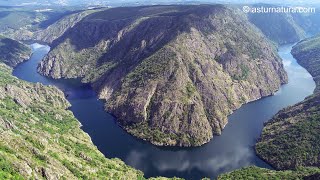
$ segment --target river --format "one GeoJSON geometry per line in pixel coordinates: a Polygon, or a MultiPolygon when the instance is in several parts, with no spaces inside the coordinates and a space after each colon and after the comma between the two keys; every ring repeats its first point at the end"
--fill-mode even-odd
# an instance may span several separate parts
{"type": "Polygon", "coordinates": [[[39,75],[36,70],[37,65],[50,49],[49,47],[38,44],[32,44],[33,54],[29,61],[24,62],[15,68],[13,74],[19,78],[31,82],[39,82],[48,85],[55,85],[66,93],[68,99],[72,106],[70,109],[83,126],[82,129],[89,134],[93,142],[106,157],[111,158],[119,158],[126,162],[127,164],[144,172],[146,177],[157,176],[173,177],[174,176],[189,179],[199,179],[203,177],[209,177],[213,178],[222,173],[246,166],[253,165],[261,167],[272,168],[256,156],[253,147],[263,128],[263,122],[267,121],[276,113],[283,108],[301,101],[307,96],[312,94],[315,87],[315,84],[310,74],[296,62],[290,53],[292,45],[281,46],[279,49],[279,54],[282,59],[289,77],[289,83],[282,86],[280,90],[273,96],[267,97],[251,103],[244,105],[229,117],[229,122],[223,131],[221,136],[216,137],[204,146],[193,148],[187,148],[157,147],[131,136],[117,126],[114,117],[104,111],[102,101],[97,100],[97,96],[88,85],[84,85],[75,80],[53,80],[39,75]]]}

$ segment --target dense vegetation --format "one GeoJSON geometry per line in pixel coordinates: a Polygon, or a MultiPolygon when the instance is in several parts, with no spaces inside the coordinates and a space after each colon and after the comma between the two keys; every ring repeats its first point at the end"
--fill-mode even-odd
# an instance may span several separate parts
{"type": "Polygon", "coordinates": [[[314,37],[306,39],[300,42],[295,46],[294,47],[292,51],[293,56],[297,59],[298,63],[300,64],[308,70],[313,77],[317,85],[315,92],[320,92],[320,37],[319,35],[314,37]]]}
{"type": "Polygon", "coordinates": [[[0,64],[0,132],[1,136],[0,145],[0,179],[131,179],[143,180],[143,173],[128,166],[118,159],[108,159],[104,157],[92,143],[89,136],[80,129],[80,125],[73,115],[71,111],[67,110],[69,104],[64,97],[63,93],[54,87],[50,86],[47,87],[40,84],[32,84],[19,80],[11,75],[11,69],[4,64],[0,64]]]}
{"type": "MultiPolygon", "coordinates": [[[[301,40],[305,38],[307,33],[314,33],[320,31],[320,23],[317,21],[320,17],[320,12],[307,14],[295,13],[249,13],[248,16],[249,20],[254,24],[272,41],[280,45],[290,43],[294,43],[301,40]]],[[[267,8],[268,7],[275,7],[275,5],[257,4],[256,7],[262,6],[267,8]]]]}
{"type": "Polygon", "coordinates": [[[319,179],[320,175],[320,161],[319,157],[320,153],[320,86],[320,61],[320,36],[316,36],[302,41],[293,47],[292,53],[299,63],[309,71],[314,78],[317,85],[314,94],[303,101],[293,106],[285,108],[275,115],[270,121],[266,123],[261,136],[255,147],[258,155],[267,162],[277,169],[283,171],[276,171],[254,167],[245,168],[238,170],[219,176],[219,179],[306,179],[310,180],[319,179]]]}
{"type": "Polygon", "coordinates": [[[293,170],[278,171],[267,169],[255,167],[248,167],[233,171],[229,173],[223,174],[218,177],[218,180],[236,180],[240,179],[247,180],[267,180],[265,179],[272,180],[294,180],[303,179],[310,176],[315,174],[320,173],[320,169],[316,168],[306,168],[300,167],[293,171],[293,170]]]}
{"type": "Polygon", "coordinates": [[[12,67],[16,66],[17,64],[22,62],[23,61],[28,59],[31,53],[31,49],[27,46],[17,41],[4,37],[0,35],[0,62],[4,63],[12,67]]]}
{"type": "Polygon", "coordinates": [[[45,29],[52,24],[58,21],[64,17],[74,13],[78,13],[80,11],[75,7],[54,7],[46,6],[48,7],[34,6],[20,6],[22,7],[16,6],[0,6],[0,33],[6,36],[16,40],[35,40],[33,33],[45,29]]]}
{"type": "Polygon", "coordinates": [[[295,22],[293,17],[290,15],[283,13],[250,13],[249,16],[250,21],[254,24],[272,41],[277,43],[278,44],[283,44],[296,42],[304,38],[305,38],[305,33],[303,29],[295,22]]]}
{"type": "Polygon", "coordinates": [[[310,97],[309,97],[304,101],[292,107],[287,108],[279,112],[270,122],[266,123],[259,141],[256,145],[256,150],[259,156],[260,156],[274,167],[278,169],[293,169],[300,166],[319,166],[320,164],[319,156],[320,152],[320,136],[319,132],[320,126],[320,95],[315,95],[310,97]]]}
{"type": "Polygon", "coordinates": [[[271,121],[266,123],[259,141],[256,145],[256,150],[259,156],[261,157],[277,169],[293,169],[300,166],[313,166],[320,167],[320,161],[319,157],[320,151],[320,137],[319,133],[320,125],[320,95],[319,91],[320,59],[320,37],[314,37],[300,42],[293,48],[292,53],[299,63],[309,71],[314,78],[317,84],[317,87],[314,94],[306,99],[302,102],[290,107],[286,108],[275,115],[271,121]]]}

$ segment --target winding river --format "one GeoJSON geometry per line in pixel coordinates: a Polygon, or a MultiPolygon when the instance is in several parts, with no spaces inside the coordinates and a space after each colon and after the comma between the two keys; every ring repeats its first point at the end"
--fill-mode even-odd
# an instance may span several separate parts
{"type": "Polygon", "coordinates": [[[65,92],[72,106],[70,109],[76,117],[83,125],[82,129],[90,135],[94,143],[105,156],[109,158],[120,158],[128,164],[144,172],[146,177],[155,176],[163,176],[170,177],[174,176],[181,177],[188,179],[199,179],[203,177],[217,177],[219,174],[250,165],[254,165],[262,167],[272,168],[256,156],[254,152],[253,147],[263,128],[263,122],[267,121],[276,113],[283,108],[303,100],[306,96],[311,95],[315,87],[315,84],[311,76],[306,70],[296,63],[296,60],[291,56],[290,51],[293,45],[288,45],[280,47],[279,54],[283,61],[289,76],[289,83],[285,85],[274,95],[245,105],[233,113],[229,118],[229,123],[224,130],[221,136],[217,137],[204,146],[195,148],[160,148],[130,136],[117,126],[114,118],[103,110],[103,102],[97,100],[97,96],[88,85],[84,85],[74,80],[53,80],[39,75],[36,71],[37,65],[50,49],[49,47],[38,44],[32,44],[33,54],[29,61],[23,63],[14,69],[13,74],[19,78],[31,82],[40,82],[47,85],[55,85],[65,92]]]}

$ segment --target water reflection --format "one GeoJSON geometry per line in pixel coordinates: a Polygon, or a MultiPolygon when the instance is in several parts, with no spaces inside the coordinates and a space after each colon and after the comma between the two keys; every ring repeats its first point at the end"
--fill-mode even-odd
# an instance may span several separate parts
{"type": "Polygon", "coordinates": [[[68,99],[72,105],[71,109],[75,115],[83,125],[82,129],[90,135],[95,145],[109,158],[117,157],[134,167],[143,171],[147,177],[154,176],[163,176],[170,177],[174,176],[181,177],[188,179],[199,179],[203,177],[215,177],[224,172],[251,165],[270,168],[270,167],[255,155],[253,147],[261,132],[264,122],[269,119],[282,108],[292,105],[302,100],[307,96],[312,94],[315,84],[310,75],[306,70],[299,66],[290,54],[291,46],[284,46],[280,48],[279,53],[284,60],[285,67],[289,76],[289,84],[285,85],[273,96],[265,98],[245,105],[235,112],[229,118],[229,123],[224,130],[221,136],[216,137],[206,145],[196,148],[162,148],[156,147],[148,143],[130,136],[117,126],[113,117],[105,112],[103,108],[103,102],[98,100],[96,95],[89,86],[80,84],[78,81],[62,80],[53,80],[43,77],[36,73],[36,67],[38,63],[49,50],[49,47],[37,44],[33,44],[34,53],[29,61],[21,64],[14,70],[14,74],[22,79],[33,82],[40,82],[57,86],[68,94],[68,99]]]}

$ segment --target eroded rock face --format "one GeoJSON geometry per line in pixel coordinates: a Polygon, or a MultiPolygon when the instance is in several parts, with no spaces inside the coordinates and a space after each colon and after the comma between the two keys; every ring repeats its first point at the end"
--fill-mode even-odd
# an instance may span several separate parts
{"type": "Polygon", "coordinates": [[[82,77],[84,82],[90,82],[99,93],[99,97],[106,100],[106,110],[116,116],[119,122],[129,133],[158,145],[199,146],[207,142],[215,135],[220,135],[227,122],[227,116],[243,104],[272,94],[279,89],[280,85],[287,82],[287,76],[280,59],[273,48],[262,34],[249,22],[244,14],[238,10],[219,5],[213,6],[203,5],[199,6],[166,6],[123,8],[117,8],[91,14],[70,29],[60,38],[53,42],[51,51],[38,68],[41,74],[55,78],[69,78],[82,77]]]}
{"type": "Polygon", "coordinates": [[[125,165],[121,160],[113,160],[105,158],[103,154],[93,145],[89,136],[80,129],[80,123],[76,120],[71,111],[67,110],[70,105],[64,96],[63,92],[52,86],[45,86],[41,84],[32,84],[18,79],[10,74],[12,69],[0,62],[0,132],[1,136],[0,141],[0,152],[1,174],[1,178],[22,179],[46,179],[50,180],[63,179],[140,179],[144,176],[141,172],[125,165]]]}

